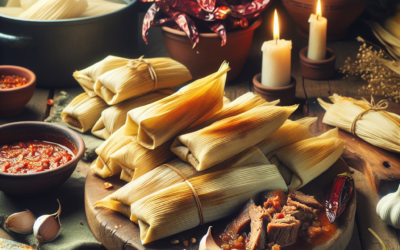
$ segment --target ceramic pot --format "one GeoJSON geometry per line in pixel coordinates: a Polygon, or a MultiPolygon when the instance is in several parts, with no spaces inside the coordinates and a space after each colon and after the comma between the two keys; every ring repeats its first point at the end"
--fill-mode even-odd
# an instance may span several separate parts
{"type": "MultiPolygon", "coordinates": [[[[343,39],[347,34],[347,28],[363,11],[367,4],[367,0],[322,0],[322,15],[327,18],[328,22],[327,31],[327,41],[333,41],[343,39]]],[[[317,0],[282,0],[285,7],[297,24],[298,31],[303,37],[308,38],[309,28],[309,24],[308,20],[311,14],[316,12],[317,0]]]]}
{"type": "Polygon", "coordinates": [[[296,83],[296,79],[292,77],[291,76],[291,81],[289,85],[282,87],[268,87],[261,84],[261,73],[258,74],[253,77],[253,84],[254,92],[262,97],[267,101],[269,102],[280,99],[280,103],[278,105],[282,106],[286,106],[295,104],[296,83]]]}
{"type": "Polygon", "coordinates": [[[14,75],[26,78],[26,83],[24,86],[8,89],[0,89],[0,117],[7,117],[14,116],[20,114],[24,110],[24,106],[28,103],[32,96],[33,96],[36,85],[36,78],[35,74],[31,71],[25,68],[16,66],[8,65],[2,65],[0,68],[0,75],[14,75]]]}
{"type": "Polygon", "coordinates": [[[309,46],[305,47],[299,52],[301,73],[303,77],[310,79],[317,80],[325,80],[329,79],[333,77],[335,73],[335,68],[336,56],[334,51],[330,48],[326,48],[326,59],[322,60],[312,60],[307,57],[308,47],[309,46]]]}
{"type": "Polygon", "coordinates": [[[225,59],[231,68],[227,76],[228,81],[236,78],[241,72],[251,47],[254,30],[259,27],[262,21],[261,17],[259,16],[252,25],[244,29],[231,32],[227,32],[227,43],[221,47],[221,38],[215,33],[200,33],[200,37],[199,42],[193,50],[191,42],[184,32],[167,27],[162,27],[162,32],[164,41],[167,51],[171,58],[181,63],[187,67],[192,75],[193,79],[198,79],[204,77],[217,71],[225,59]]]}

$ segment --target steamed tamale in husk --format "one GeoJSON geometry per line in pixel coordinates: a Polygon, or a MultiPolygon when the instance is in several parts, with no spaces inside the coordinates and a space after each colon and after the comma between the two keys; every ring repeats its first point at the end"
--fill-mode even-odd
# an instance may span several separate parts
{"type": "Polygon", "coordinates": [[[178,157],[194,166],[199,172],[209,168],[222,161],[260,142],[278,130],[291,114],[296,110],[298,106],[282,107],[270,106],[270,103],[264,103],[248,111],[236,116],[230,117],[214,123],[206,128],[190,133],[178,136],[171,147],[171,151],[175,153],[178,157]]]}
{"type": "Polygon", "coordinates": [[[375,146],[394,152],[400,153],[400,117],[399,115],[383,110],[388,102],[382,101],[375,105],[373,101],[371,105],[367,100],[356,100],[352,98],[344,97],[335,94],[329,98],[333,103],[333,104],[325,102],[322,99],[318,98],[319,103],[326,111],[323,119],[323,123],[333,126],[336,126],[348,132],[353,133],[358,137],[375,146]],[[352,126],[354,121],[354,128],[352,126]]]}
{"type": "Polygon", "coordinates": [[[19,7],[0,7],[0,15],[3,15],[11,17],[18,17],[24,10],[23,8],[19,7]]]}
{"type": "Polygon", "coordinates": [[[228,63],[223,63],[219,71],[185,86],[176,93],[154,103],[134,109],[128,113],[125,131],[124,135],[133,136],[137,135],[137,139],[140,145],[150,149],[154,149],[189,128],[200,124],[214,116],[223,106],[223,97],[226,78],[226,74],[229,69],[228,63]]]}
{"type": "Polygon", "coordinates": [[[82,93],[73,99],[71,103],[63,109],[61,116],[63,121],[67,123],[70,127],[78,131],[83,133],[91,129],[101,116],[101,114],[105,109],[109,107],[101,98],[97,97],[90,98],[86,93],[82,93]]]}
{"type": "Polygon", "coordinates": [[[87,0],[88,2],[88,6],[84,12],[82,13],[81,17],[87,17],[103,15],[109,13],[116,11],[123,8],[127,6],[126,4],[117,3],[104,0],[87,0]]]}
{"type": "Polygon", "coordinates": [[[80,17],[83,12],[85,11],[88,6],[87,0],[39,0],[31,6],[18,16],[18,17],[22,19],[39,20],[52,20],[73,18],[80,17]]]}
{"type": "Polygon", "coordinates": [[[4,7],[21,7],[21,5],[20,0],[8,0],[6,6],[4,7]]]}
{"type": "Polygon", "coordinates": [[[159,100],[175,92],[171,89],[166,89],[155,92],[147,94],[143,96],[131,99],[105,109],[102,113],[100,118],[92,128],[92,134],[103,139],[107,139],[116,131],[125,124],[126,120],[126,116],[129,111],[135,108],[140,107],[159,100]]]}
{"type": "Polygon", "coordinates": [[[94,91],[94,85],[100,75],[111,70],[121,67],[127,64],[131,60],[129,59],[120,57],[112,56],[107,56],[106,58],[85,69],[73,72],[73,76],[78,82],[89,96],[92,97],[96,96],[96,93],[94,91]]]}
{"type": "Polygon", "coordinates": [[[95,93],[106,101],[109,105],[113,105],[134,97],[140,96],[154,91],[159,89],[170,88],[180,85],[192,79],[191,74],[185,66],[169,58],[158,58],[144,59],[142,58],[131,60],[125,65],[107,72],[98,77],[94,87],[95,93]]]}
{"type": "Polygon", "coordinates": [[[317,137],[306,139],[287,146],[272,153],[267,157],[272,164],[276,165],[283,176],[289,188],[294,189],[300,188],[308,183],[325,171],[334,164],[343,152],[344,148],[344,141],[337,138],[338,130],[339,129],[335,128],[317,137]]]}

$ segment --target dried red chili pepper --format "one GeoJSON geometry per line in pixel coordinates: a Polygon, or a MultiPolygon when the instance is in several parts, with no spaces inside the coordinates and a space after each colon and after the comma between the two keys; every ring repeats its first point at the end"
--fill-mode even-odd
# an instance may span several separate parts
{"type": "Polygon", "coordinates": [[[335,179],[332,187],[328,194],[325,204],[326,214],[330,222],[333,224],[337,218],[341,215],[345,208],[347,203],[351,196],[354,188],[354,181],[349,172],[344,172],[346,173],[339,174],[335,179]]]}

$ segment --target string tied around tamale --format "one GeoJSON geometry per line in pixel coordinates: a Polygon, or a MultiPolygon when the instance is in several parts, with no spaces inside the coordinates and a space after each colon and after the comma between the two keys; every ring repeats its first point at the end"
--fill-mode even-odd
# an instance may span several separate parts
{"type": "Polygon", "coordinates": [[[153,92],[157,87],[157,75],[155,70],[148,60],[142,58],[145,56],[142,56],[137,59],[130,60],[127,64],[127,66],[133,69],[137,69],[140,65],[144,64],[147,65],[149,72],[150,76],[154,82],[154,85],[152,90],[150,91],[153,92]]]}
{"type": "Polygon", "coordinates": [[[200,221],[200,225],[203,225],[205,221],[204,216],[204,215],[200,199],[196,190],[195,189],[184,174],[176,168],[169,164],[162,164],[170,168],[179,174],[185,181],[191,189],[192,192],[195,198],[195,201],[198,209],[200,221]]]}

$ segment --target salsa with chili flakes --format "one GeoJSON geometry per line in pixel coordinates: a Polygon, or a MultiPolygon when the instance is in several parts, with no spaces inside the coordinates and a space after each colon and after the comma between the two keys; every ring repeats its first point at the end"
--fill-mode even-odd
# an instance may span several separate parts
{"type": "Polygon", "coordinates": [[[3,89],[9,89],[23,86],[27,84],[27,79],[24,77],[22,77],[14,75],[1,75],[0,82],[0,90],[3,89]]]}
{"type": "Polygon", "coordinates": [[[38,141],[30,141],[26,142],[21,142],[9,145],[0,146],[0,172],[15,174],[20,174],[40,172],[47,170],[56,168],[70,161],[73,157],[73,153],[61,146],[53,143],[38,141]]]}

